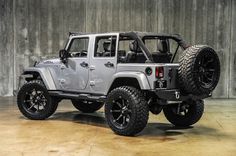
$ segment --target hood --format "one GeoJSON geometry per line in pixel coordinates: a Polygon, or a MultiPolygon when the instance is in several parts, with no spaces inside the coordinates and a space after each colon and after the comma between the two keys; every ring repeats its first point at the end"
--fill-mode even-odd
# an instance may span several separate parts
{"type": "Polygon", "coordinates": [[[61,62],[59,58],[55,59],[51,59],[43,60],[37,63],[36,62],[36,66],[48,65],[55,64],[59,64],[61,62]]]}

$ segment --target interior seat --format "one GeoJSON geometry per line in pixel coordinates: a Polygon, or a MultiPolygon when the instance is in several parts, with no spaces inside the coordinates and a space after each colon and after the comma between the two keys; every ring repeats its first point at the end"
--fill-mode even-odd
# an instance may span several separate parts
{"type": "Polygon", "coordinates": [[[135,62],[138,63],[145,63],[146,59],[146,58],[142,51],[140,53],[139,51],[136,55],[136,57],[135,62]]]}
{"type": "Polygon", "coordinates": [[[152,55],[152,56],[154,60],[154,62],[159,63],[170,63],[172,56],[172,55],[169,50],[170,49],[169,46],[169,42],[166,40],[159,40],[157,46],[158,52],[154,52],[152,55]]]}
{"type": "Polygon", "coordinates": [[[124,50],[119,50],[118,53],[118,62],[125,63],[126,61],[126,51],[124,50]]]}
{"type": "Polygon", "coordinates": [[[127,54],[126,59],[126,63],[134,63],[136,58],[136,53],[132,51],[129,51],[127,54]]]}
{"type": "Polygon", "coordinates": [[[130,51],[127,52],[126,61],[126,63],[134,63],[136,58],[136,52],[135,52],[137,49],[137,42],[135,41],[133,41],[129,43],[129,47],[130,51]]]}
{"type": "Polygon", "coordinates": [[[126,58],[126,62],[129,63],[145,63],[146,59],[146,58],[143,53],[139,46],[138,45],[137,41],[133,41],[131,42],[130,42],[129,46],[130,50],[127,54],[126,58]]]}
{"type": "Polygon", "coordinates": [[[116,40],[112,40],[110,41],[105,41],[103,44],[104,51],[103,54],[104,57],[111,57],[115,56],[115,52],[116,48],[115,50],[116,46],[115,47],[116,43],[116,40]]]}
{"type": "Polygon", "coordinates": [[[110,52],[109,47],[111,43],[109,42],[111,41],[106,41],[103,43],[103,47],[104,51],[102,55],[104,57],[109,57],[111,53],[110,52]]]}

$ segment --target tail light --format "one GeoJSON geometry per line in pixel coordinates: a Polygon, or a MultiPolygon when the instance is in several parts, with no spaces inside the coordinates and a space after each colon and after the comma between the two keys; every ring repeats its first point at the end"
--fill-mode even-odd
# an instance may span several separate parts
{"type": "Polygon", "coordinates": [[[164,68],[162,67],[156,67],[156,78],[163,78],[164,76],[164,68]]]}

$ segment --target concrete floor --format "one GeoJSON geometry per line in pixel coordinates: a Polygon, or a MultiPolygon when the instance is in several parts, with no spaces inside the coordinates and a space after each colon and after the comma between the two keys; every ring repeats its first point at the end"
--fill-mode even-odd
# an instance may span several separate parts
{"type": "Polygon", "coordinates": [[[28,155],[32,156],[55,155],[65,156],[72,155],[81,155],[85,156],[90,155],[165,155],[173,155],[177,156],[182,155],[193,156],[208,155],[221,156],[236,155],[236,100],[209,100],[205,101],[206,105],[205,113],[201,121],[192,127],[185,129],[180,129],[176,128],[167,122],[162,113],[157,116],[150,114],[149,123],[142,133],[135,137],[126,137],[115,135],[107,126],[105,122],[103,110],[97,112],[92,114],[83,114],[77,111],[72,106],[69,101],[63,101],[60,105],[55,115],[47,120],[41,121],[34,121],[24,118],[17,109],[15,98],[9,97],[0,98],[0,156],[15,155],[28,155]]]}

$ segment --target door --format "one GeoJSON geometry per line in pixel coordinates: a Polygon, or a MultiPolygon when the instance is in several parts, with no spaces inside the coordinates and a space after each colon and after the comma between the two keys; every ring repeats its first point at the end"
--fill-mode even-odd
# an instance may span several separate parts
{"type": "Polygon", "coordinates": [[[59,82],[62,89],[62,90],[69,91],[80,91],[85,89],[87,85],[88,81],[89,67],[89,59],[88,54],[89,54],[88,50],[89,38],[87,37],[82,37],[78,38],[72,38],[68,48],[67,47],[68,54],[69,52],[68,62],[62,65],[61,66],[61,71],[60,78],[59,82]]]}
{"type": "Polygon", "coordinates": [[[93,93],[101,94],[105,94],[109,84],[110,84],[111,78],[116,71],[117,57],[117,52],[118,34],[112,34],[108,35],[100,35],[96,36],[95,41],[94,52],[92,56],[91,55],[90,65],[89,82],[90,88],[93,93]]]}

